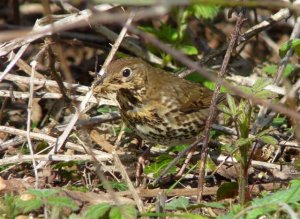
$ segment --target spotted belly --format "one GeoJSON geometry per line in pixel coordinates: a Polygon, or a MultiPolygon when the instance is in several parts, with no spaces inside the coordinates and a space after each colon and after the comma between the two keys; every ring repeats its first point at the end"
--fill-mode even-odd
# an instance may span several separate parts
{"type": "Polygon", "coordinates": [[[123,120],[130,129],[143,139],[149,141],[153,143],[170,146],[173,146],[181,144],[187,144],[191,143],[195,140],[197,135],[203,130],[203,121],[198,119],[196,115],[185,118],[183,114],[180,119],[173,118],[171,119],[165,116],[160,116],[156,114],[152,114],[151,116],[147,117],[138,116],[138,115],[133,116],[127,113],[121,113],[123,120]]]}

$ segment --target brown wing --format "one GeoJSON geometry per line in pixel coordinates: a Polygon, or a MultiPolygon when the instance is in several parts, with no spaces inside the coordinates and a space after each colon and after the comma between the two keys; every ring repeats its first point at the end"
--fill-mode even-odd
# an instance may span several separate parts
{"type": "MultiPolygon", "coordinates": [[[[159,69],[153,68],[151,72],[151,77],[148,77],[149,83],[152,83],[151,90],[151,94],[156,93],[158,100],[161,96],[156,91],[160,91],[164,93],[171,93],[170,98],[172,98],[174,103],[180,106],[179,111],[186,113],[190,113],[208,109],[210,106],[213,94],[213,91],[210,90],[197,84],[175,76],[170,73],[164,71],[159,69]]],[[[221,102],[225,98],[221,95],[219,98],[218,102],[221,102]]]]}

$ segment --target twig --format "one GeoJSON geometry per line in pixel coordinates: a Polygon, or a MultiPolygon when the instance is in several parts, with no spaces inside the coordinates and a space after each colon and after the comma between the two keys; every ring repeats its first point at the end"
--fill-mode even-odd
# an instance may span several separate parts
{"type": "MultiPolygon", "coordinates": [[[[26,35],[15,39],[10,42],[6,42],[0,45],[0,57],[19,47],[32,42],[42,37],[53,34],[55,32],[59,32],[81,27],[88,26],[91,24],[100,23],[117,22],[122,22],[127,19],[128,19],[129,15],[128,13],[121,14],[119,13],[115,13],[101,12],[97,13],[97,7],[92,11],[87,9],[71,15],[65,16],[53,16],[53,20],[59,17],[63,19],[53,22],[53,24],[48,24],[44,26],[39,26],[34,30],[30,32],[26,35]]],[[[164,6],[158,5],[160,6],[156,6],[138,11],[136,17],[135,15],[135,20],[143,19],[152,17],[156,17],[164,15],[168,9],[164,6]]],[[[4,41],[8,39],[1,37],[0,41],[4,41]]]]}
{"type": "MultiPolygon", "coordinates": [[[[24,92],[14,91],[12,92],[8,90],[0,90],[0,97],[9,97],[11,98],[12,96],[17,99],[28,99],[30,95],[29,94],[28,92],[24,92]]],[[[62,98],[62,94],[58,93],[37,92],[36,92],[35,93],[34,97],[36,98],[47,99],[58,99],[62,98]]],[[[102,98],[96,99],[95,97],[91,97],[88,101],[90,103],[98,103],[99,106],[103,105],[107,105],[116,106],[116,104],[114,101],[102,98]]],[[[79,101],[83,101],[85,98],[85,96],[74,95],[74,96],[69,97],[73,100],[79,101]]]]}
{"type": "Polygon", "coordinates": [[[34,152],[33,147],[30,136],[31,122],[32,105],[34,88],[33,82],[35,70],[36,69],[37,61],[38,56],[42,54],[44,51],[45,50],[41,50],[36,57],[36,59],[35,60],[31,62],[32,68],[31,78],[30,85],[30,93],[28,102],[27,113],[27,127],[26,136],[28,144],[29,150],[30,150],[30,154],[32,157],[32,162],[34,170],[35,180],[35,188],[38,188],[38,174],[36,166],[36,162],[34,158],[34,152]]]}
{"type": "Polygon", "coordinates": [[[216,107],[222,82],[220,81],[224,76],[226,72],[230,59],[233,49],[237,42],[239,37],[240,31],[245,20],[243,14],[244,13],[240,13],[237,20],[234,32],[233,31],[232,37],[229,43],[222,65],[221,69],[218,74],[218,78],[219,80],[216,85],[212,99],[210,109],[209,108],[210,113],[208,118],[206,122],[205,128],[203,133],[204,137],[203,144],[201,152],[200,165],[199,169],[198,186],[199,192],[197,197],[197,201],[200,202],[202,199],[204,181],[205,169],[206,162],[208,151],[209,134],[212,124],[213,121],[215,117],[216,107]]]}
{"type": "Polygon", "coordinates": [[[13,58],[11,62],[7,65],[5,69],[0,76],[0,83],[3,79],[7,74],[14,66],[18,60],[23,54],[26,50],[29,45],[30,44],[26,44],[22,46],[17,53],[13,58]]]}
{"type": "MultiPolygon", "coordinates": [[[[17,155],[0,159],[0,165],[16,164],[17,163],[29,162],[32,161],[32,157],[36,160],[43,161],[61,161],[65,162],[72,161],[91,161],[93,160],[91,156],[92,155],[83,154],[85,155],[64,155],[56,154],[49,157],[47,154],[36,154],[32,156],[31,155],[25,155],[19,154],[17,155]]],[[[104,155],[95,155],[96,159],[100,161],[107,161],[107,155],[103,154],[104,155]]]]}
{"type": "MultiPolygon", "coordinates": [[[[17,83],[29,84],[30,80],[30,77],[21,76],[12,74],[7,74],[4,79],[10,81],[17,83]]],[[[33,83],[35,85],[42,85],[46,87],[51,87],[58,88],[58,85],[56,81],[52,80],[42,79],[34,78],[33,83]]],[[[64,82],[63,83],[64,87],[69,88],[67,87],[71,87],[75,91],[82,93],[85,93],[89,91],[89,87],[87,86],[76,84],[71,84],[64,82]]],[[[1,71],[0,73],[1,75],[1,71]]]]}
{"type": "MultiPolygon", "coordinates": [[[[137,190],[139,194],[140,197],[146,197],[150,198],[153,197],[157,197],[158,193],[163,193],[168,195],[168,197],[181,196],[196,196],[199,189],[195,188],[184,188],[182,189],[172,189],[171,191],[168,189],[139,189],[137,190]]],[[[261,193],[261,191],[265,190],[269,191],[271,190],[275,190],[283,187],[283,183],[275,183],[270,183],[254,185],[253,186],[252,194],[257,194],[261,193]]],[[[216,195],[217,192],[219,188],[219,186],[215,186],[217,187],[205,187],[203,195],[205,196],[212,195],[216,195]]],[[[132,196],[131,191],[126,191],[122,192],[117,192],[117,195],[122,196],[132,196]]]]}
{"type": "Polygon", "coordinates": [[[134,187],[124,167],[121,162],[119,157],[115,151],[113,151],[112,156],[113,154],[114,161],[117,168],[120,172],[122,176],[122,177],[125,181],[126,182],[128,187],[132,194],[132,198],[133,197],[140,212],[144,212],[144,207],[143,203],[138,194],[138,193],[134,187]]]}

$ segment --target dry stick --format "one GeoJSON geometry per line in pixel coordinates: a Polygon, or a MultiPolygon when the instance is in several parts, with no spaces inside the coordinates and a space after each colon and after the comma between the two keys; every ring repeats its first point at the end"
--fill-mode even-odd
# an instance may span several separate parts
{"type": "Polygon", "coordinates": [[[114,160],[115,164],[117,168],[120,172],[122,176],[122,177],[125,181],[126,182],[129,189],[132,194],[133,197],[140,212],[144,212],[144,208],[142,200],[141,200],[137,191],[134,187],[120,159],[115,150],[112,153],[114,160]]]}
{"type": "Polygon", "coordinates": [[[0,76],[0,83],[3,79],[14,66],[18,60],[19,60],[22,55],[26,50],[28,48],[29,44],[26,44],[22,46],[17,53],[13,58],[12,60],[7,66],[4,71],[0,76]]]}
{"type": "MultiPolygon", "coordinates": [[[[34,76],[35,71],[37,63],[36,58],[35,60],[31,62],[32,68],[31,78],[30,85],[30,96],[28,101],[27,114],[27,129],[26,134],[28,145],[32,158],[32,162],[34,170],[35,180],[35,188],[38,188],[38,174],[36,166],[36,162],[34,158],[34,153],[32,144],[30,136],[31,122],[32,105],[34,88],[33,82],[34,76]]],[[[38,57],[38,56],[44,52],[44,50],[41,50],[36,57],[37,59],[38,57]]]]}
{"type": "MultiPolygon", "coordinates": [[[[49,143],[53,143],[57,142],[57,138],[44,134],[40,133],[30,132],[30,138],[33,139],[45,141],[49,143]]],[[[4,126],[0,126],[0,132],[8,133],[13,135],[22,136],[26,137],[26,131],[10,127],[4,126]]],[[[85,150],[80,145],[72,143],[73,142],[66,142],[65,147],[66,145],[66,148],[74,150],[80,152],[85,153],[85,150]]],[[[92,149],[93,153],[97,155],[102,155],[107,157],[107,161],[111,160],[112,158],[113,157],[109,154],[95,149],[92,149]]],[[[50,159],[51,161],[51,156],[47,155],[50,159]]]]}
{"type": "MultiPolygon", "coordinates": [[[[17,155],[0,159],[0,165],[4,165],[13,164],[19,163],[32,161],[32,158],[36,159],[34,160],[46,161],[61,161],[65,162],[72,161],[93,161],[93,159],[91,155],[83,154],[85,155],[66,155],[56,154],[51,156],[49,160],[49,156],[45,154],[36,154],[32,156],[30,155],[25,155],[19,154],[17,155]]],[[[100,161],[107,161],[107,156],[105,155],[94,155],[97,160],[100,161]]],[[[116,171],[118,171],[117,168],[116,171]]]]}
{"type": "MultiPolygon", "coordinates": [[[[87,9],[71,15],[67,16],[57,21],[50,25],[40,26],[26,35],[15,39],[9,42],[4,43],[0,45],[0,56],[5,55],[14,49],[19,47],[23,45],[34,41],[42,37],[55,33],[72,29],[86,26],[90,26],[90,24],[101,23],[123,22],[124,20],[128,19],[130,15],[127,13],[122,14],[118,13],[98,12],[96,8],[92,11],[87,9]],[[55,29],[52,28],[54,25],[55,29]]],[[[164,6],[160,5],[138,11],[135,17],[135,20],[150,18],[161,16],[167,13],[169,9],[164,6]]],[[[54,15],[53,18],[57,18],[54,15]]],[[[4,40],[0,38],[0,40],[4,40]]]]}
{"type": "Polygon", "coordinates": [[[28,102],[27,113],[27,125],[26,136],[30,153],[32,157],[32,162],[34,170],[35,180],[35,188],[38,188],[38,174],[36,162],[33,155],[34,155],[33,145],[32,144],[30,136],[31,122],[32,106],[34,91],[34,85],[33,83],[37,61],[44,53],[45,51],[45,46],[43,49],[39,51],[35,58],[31,63],[32,69],[30,80],[30,87],[29,85],[30,93],[28,102]]]}
{"type": "MultiPolygon", "coordinates": [[[[0,90],[0,97],[8,97],[12,98],[12,96],[17,99],[28,99],[30,95],[29,94],[28,92],[24,92],[5,90],[0,90]]],[[[35,94],[35,98],[48,99],[58,99],[62,98],[62,94],[60,93],[56,93],[40,92],[36,92],[35,94]]],[[[107,99],[103,98],[96,99],[95,97],[91,97],[87,102],[92,103],[98,103],[99,106],[103,105],[107,105],[116,106],[116,103],[112,100],[107,99]]],[[[72,100],[79,101],[83,101],[85,98],[85,96],[75,95],[74,95],[70,97],[72,100]]]]}
{"type": "MultiPolygon", "coordinates": [[[[219,96],[220,90],[222,84],[221,81],[218,81],[215,88],[212,99],[211,105],[209,109],[210,113],[206,123],[203,135],[204,135],[203,145],[202,147],[200,161],[199,173],[198,182],[198,192],[197,201],[199,202],[202,200],[203,190],[205,171],[205,167],[207,158],[208,150],[208,145],[210,133],[209,133],[215,116],[217,101],[219,96]]],[[[240,13],[236,22],[235,30],[234,31],[224,58],[221,69],[218,74],[218,78],[221,79],[223,78],[226,72],[231,56],[233,50],[235,45],[237,42],[239,37],[240,31],[245,20],[243,15],[244,14],[240,13]]]]}
{"type": "MultiPolygon", "coordinates": [[[[5,76],[5,80],[11,81],[13,82],[25,84],[29,84],[30,80],[30,77],[21,76],[12,74],[9,74],[5,76]]],[[[53,80],[42,79],[34,78],[33,82],[35,86],[36,85],[42,85],[46,87],[50,87],[59,88],[57,82],[53,80]]],[[[70,87],[76,91],[81,93],[85,93],[89,91],[89,87],[87,86],[76,84],[71,84],[64,82],[63,83],[64,87],[70,87]]],[[[1,75],[1,71],[0,73],[1,75]]]]}

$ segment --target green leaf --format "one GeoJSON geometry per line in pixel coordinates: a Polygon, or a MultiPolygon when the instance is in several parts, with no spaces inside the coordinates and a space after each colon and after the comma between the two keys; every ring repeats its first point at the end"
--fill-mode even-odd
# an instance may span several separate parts
{"type": "Polygon", "coordinates": [[[137,212],[135,208],[133,206],[129,205],[120,205],[122,206],[118,206],[112,207],[110,212],[109,213],[109,218],[112,219],[136,219],[137,217],[137,212]]]}
{"type": "Polygon", "coordinates": [[[246,145],[247,145],[252,142],[252,139],[248,138],[242,138],[238,139],[236,142],[235,140],[234,146],[236,147],[240,147],[246,145]]]}
{"type": "Polygon", "coordinates": [[[276,117],[278,118],[274,118],[272,124],[274,126],[280,126],[284,124],[285,122],[286,124],[286,118],[282,117],[276,117]]]}
{"type": "Polygon", "coordinates": [[[271,64],[273,65],[267,65],[262,68],[262,71],[269,75],[274,75],[277,71],[277,65],[271,64]]]}
{"type": "Polygon", "coordinates": [[[232,116],[235,116],[237,113],[237,107],[235,103],[235,101],[233,97],[230,95],[228,94],[226,95],[227,99],[228,105],[230,109],[232,116]]]}
{"type": "Polygon", "coordinates": [[[268,78],[258,78],[252,87],[253,92],[256,93],[262,91],[264,88],[272,83],[268,78]]]}
{"type": "Polygon", "coordinates": [[[196,47],[195,47],[191,45],[179,45],[177,48],[181,51],[187,55],[197,55],[199,53],[196,47]]]}
{"type": "Polygon", "coordinates": [[[93,205],[89,207],[88,208],[85,213],[85,217],[83,218],[88,219],[97,219],[102,217],[107,213],[110,208],[110,205],[106,203],[100,203],[102,204],[93,205]]]}
{"type": "MultiPolygon", "coordinates": [[[[153,173],[154,177],[158,177],[160,173],[164,170],[171,161],[173,161],[173,157],[170,156],[165,154],[162,154],[157,157],[153,163],[145,167],[144,172],[146,174],[153,173]]],[[[169,171],[168,173],[176,173],[176,168],[174,165],[169,171]]]]}
{"type": "Polygon", "coordinates": [[[300,55],[300,39],[292,39],[294,40],[290,40],[282,45],[279,50],[279,54],[281,58],[285,56],[287,52],[291,49],[295,49],[294,50],[299,57],[300,55]]]}
{"type": "Polygon", "coordinates": [[[274,98],[278,95],[268,90],[262,90],[260,91],[255,94],[256,96],[256,97],[264,99],[273,98],[274,98]]]}
{"type": "Polygon", "coordinates": [[[278,143],[278,141],[273,137],[268,135],[264,135],[257,138],[267,144],[273,145],[277,145],[278,143]]]}
{"type": "MultiPolygon", "coordinates": [[[[264,72],[269,75],[273,76],[277,71],[277,65],[268,65],[262,68],[263,73],[264,72]]],[[[286,77],[287,77],[293,73],[294,71],[295,73],[296,66],[290,63],[288,63],[285,68],[284,71],[283,75],[286,77]]]]}
{"type": "Polygon", "coordinates": [[[77,210],[78,208],[78,207],[71,198],[67,197],[56,196],[52,196],[47,198],[47,203],[50,207],[51,206],[66,207],[71,209],[72,210],[77,210]]]}
{"type": "Polygon", "coordinates": [[[46,198],[50,196],[58,193],[59,191],[56,189],[28,189],[28,191],[29,193],[41,198],[46,198]]]}
{"type": "MultiPolygon", "coordinates": [[[[124,191],[128,190],[128,187],[126,183],[125,182],[109,181],[107,182],[110,184],[111,188],[115,189],[119,191],[124,191]]],[[[104,188],[102,182],[100,185],[99,183],[99,188],[103,189],[104,188]]]]}
{"type": "Polygon", "coordinates": [[[205,5],[195,4],[190,6],[189,5],[188,9],[192,15],[199,19],[203,18],[208,19],[212,19],[217,16],[219,9],[219,7],[211,5],[205,5]]]}
{"type": "Polygon", "coordinates": [[[285,189],[280,191],[278,191],[272,194],[269,194],[261,198],[254,199],[251,203],[253,210],[248,211],[247,214],[247,218],[258,218],[258,216],[268,214],[272,212],[276,212],[278,210],[280,202],[281,203],[285,203],[289,205],[294,204],[297,206],[299,201],[300,201],[300,181],[298,180],[295,180],[291,181],[291,186],[289,189],[285,189]]]}
{"type": "Polygon", "coordinates": [[[208,202],[206,203],[201,203],[204,207],[208,207],[220,209],[225,209],[225,207],[223,203],[217,202],[208,202]]]}
{"type": "Polygon", "coordinates": [[[294,71],[295,73],[296,66],[290,63],[288,63],[285,68],[284,71],[283,75],[286,77],[287,77],[293,73],[294,71]]]}
{"type": "Polygon", "coordinates": [[[20,199],[19,198],[16,202],[17,209],[18,208],[24,213],[26,213],[31,212],[31,211],[40,209],[43,205],[43,203],[42,199],[36,197],[35,199],[29,200],[24,201],[20,199]]]}
{"type": "Polygon", "coordinates": [[[140,29],[147,32],[151,33],[158,37],[158,38],[167,42],[171,42],[176,43],[178,38],[178,34],[177,30],[169,25],[165,24],[163,24],[158,28],[160,29],[156,29],[150,26],[139,26],[139,30],[140,29]]]}
{"type": "Polygon", "coordinates": [[[165,205],[165,208],[168,210],[185,209],[187,208],[189,204],[189,200],[185,197],[179,197],[174,199],[170,202],[165,205]]]}
{"type": "Polygon", "coordinates": [[[104,113],[102,114],[113,112],[118,111],[117,107],[111,106],[101,106],[101,107],[97,109],[98,114],[99,113],[104,113]]]}
{"type": "Polygon", "coordinates": [[[217,193],[217,200],[220,200],[228,198],[233,198],[237,196],[238,194],[238,183],[236,182],[227,182],[229,183],[224,183],[218,188],[217,193]]]}

